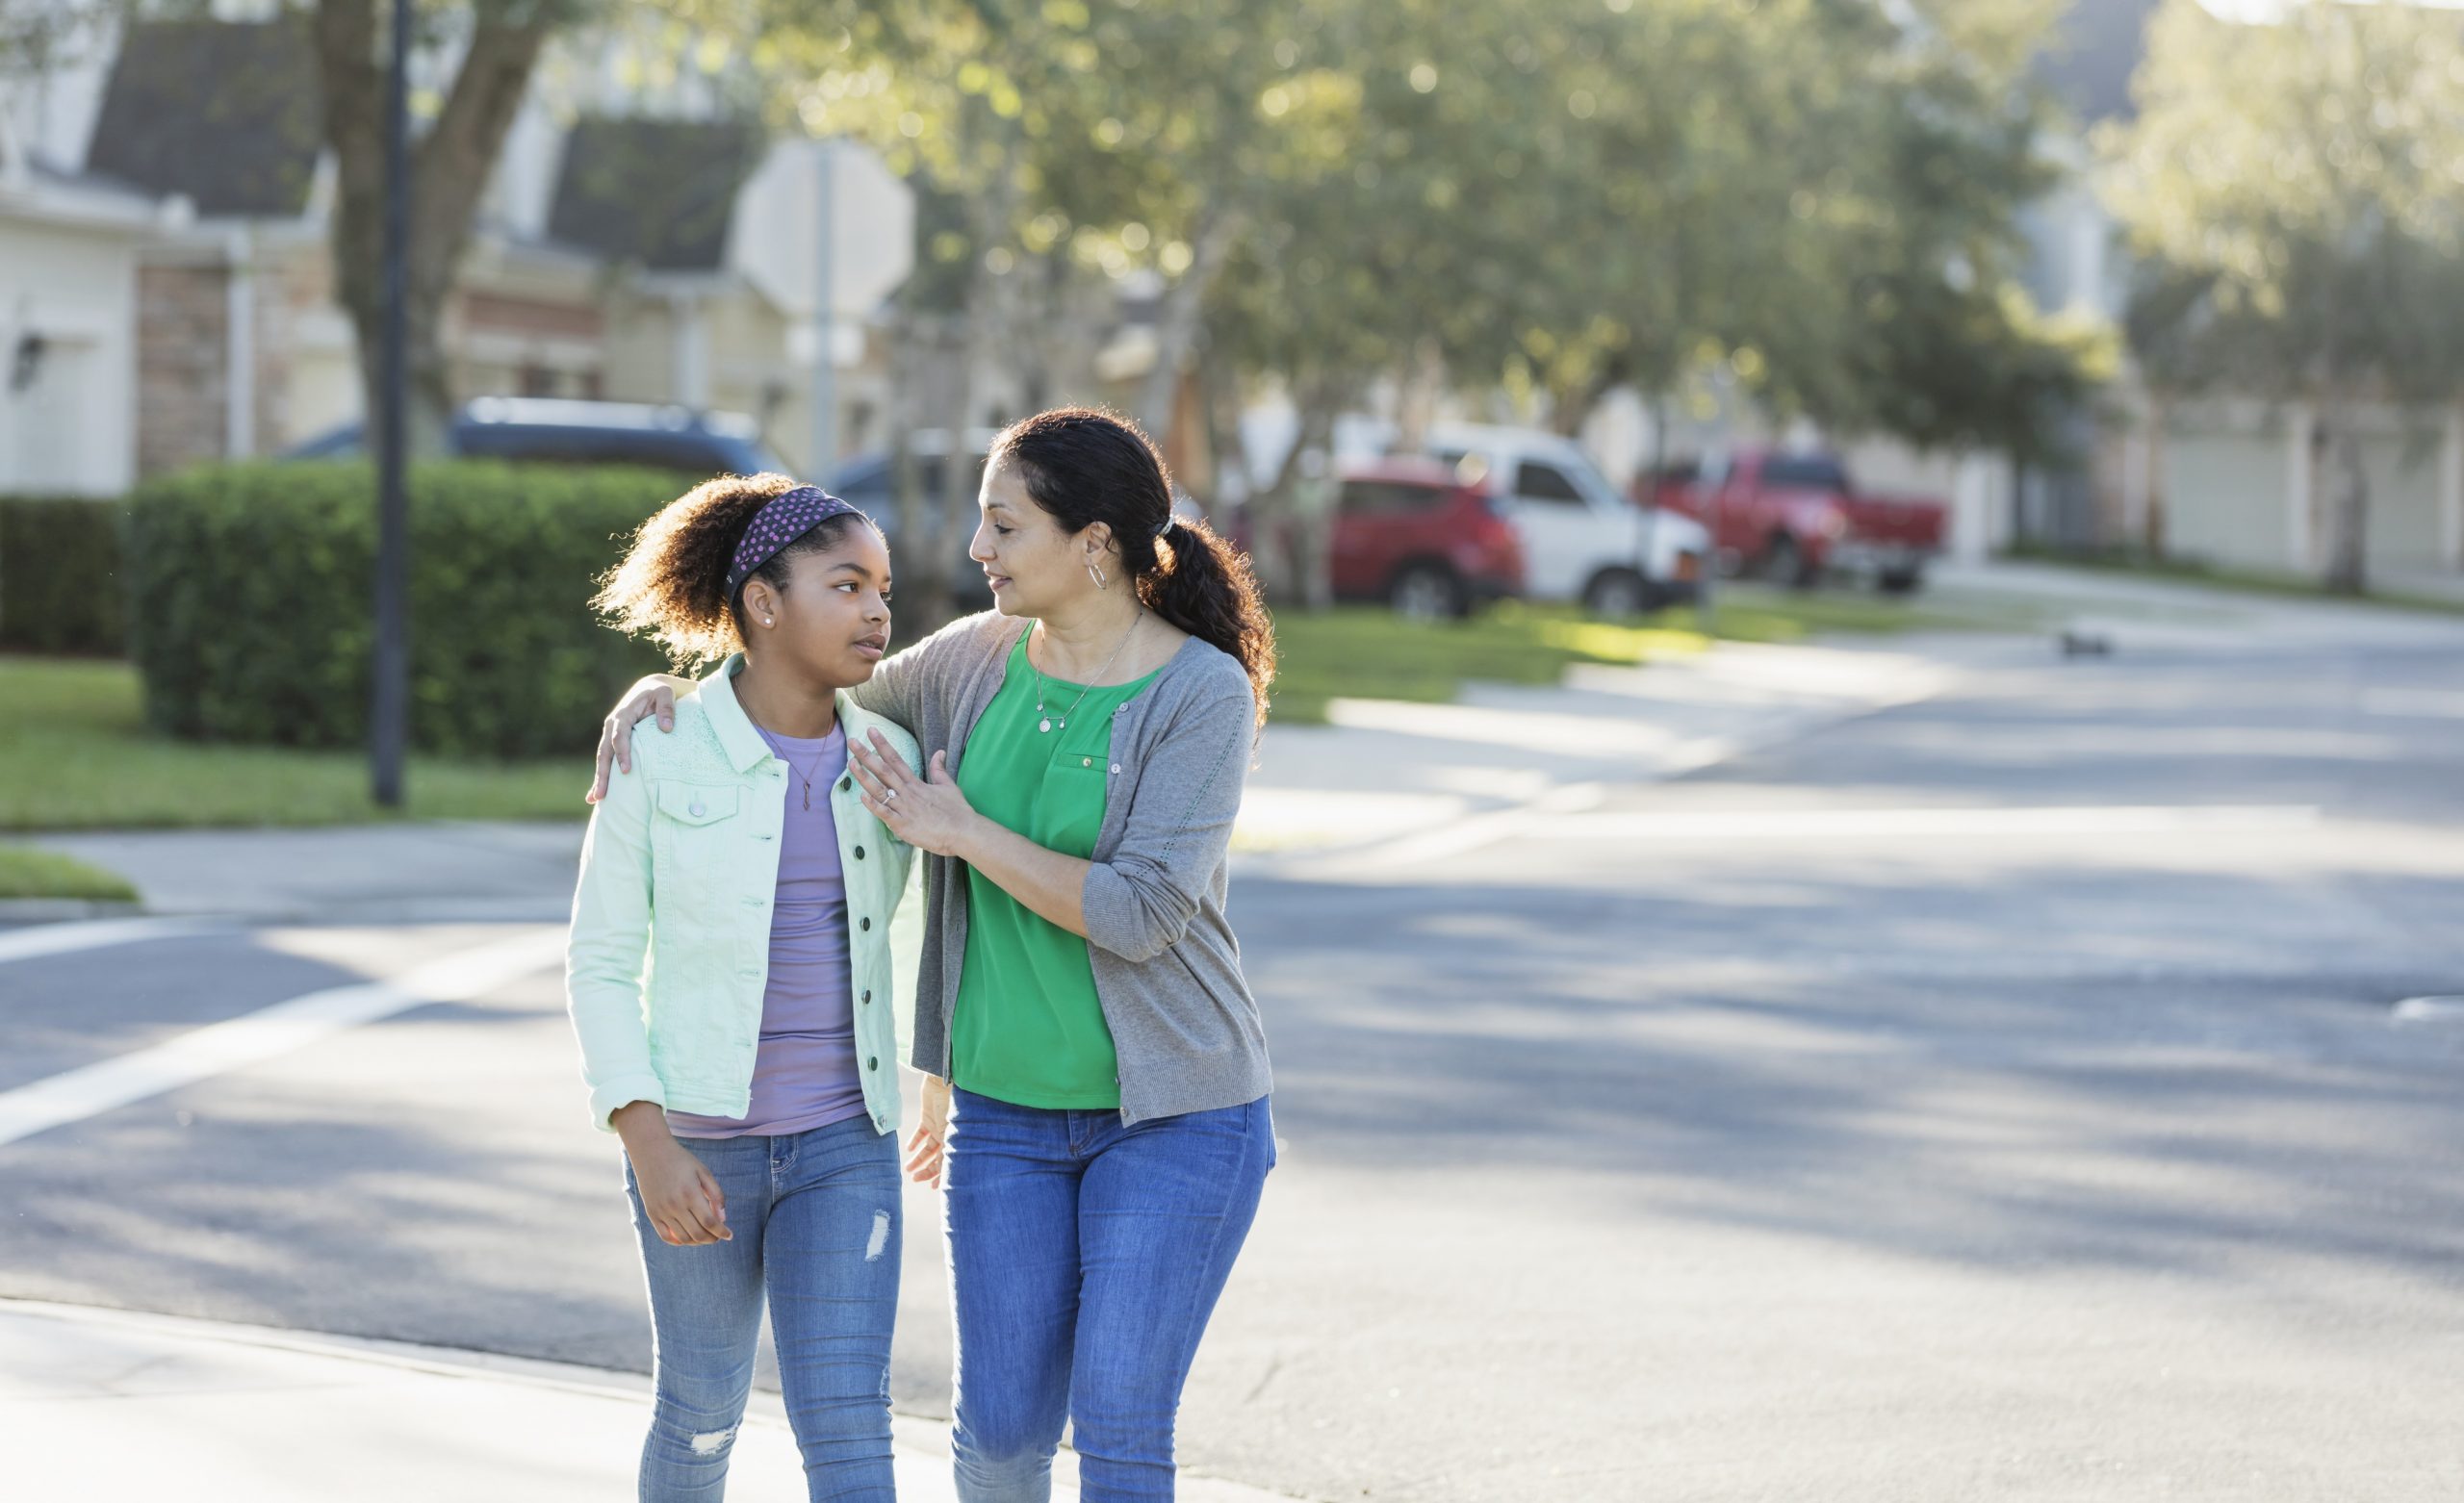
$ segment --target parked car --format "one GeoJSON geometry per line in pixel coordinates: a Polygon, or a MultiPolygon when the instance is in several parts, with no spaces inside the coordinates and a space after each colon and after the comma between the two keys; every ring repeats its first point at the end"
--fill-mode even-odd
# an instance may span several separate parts
{"type": "Polygon", "coordinates": [[[1385,600],[1399,614],[1423,618],[1458,617],[1483,602],[1524,593],[1525,562],[1521,542],[1501,497],[1485,484],[1466,483],[1454,468],[1430,459],[1394,458],[1342,468],[1328,544],[1331,587],[1338,600],[1385,600]]]}
{"type": "Polygon", "coordinates": [[[1525,564],[1525,594],[1536,600],[1581,602],[1598,615],[1629,616],[1695,598],[1710,549],[1708,533],[1690,516],[1630,505],[1574,439],[1537,429],[1470,424],[1436,424],[1427,434],[1428,454],[1492,492],[1519,541],[1525,564]]]}
{"type": "MultiPolygon", "coordinates": [[[[672,471],[700,479],[715,474],[786,471],[784,464],[762,443],[757,421],[741,414],[695,411],[681,407],[568,399],[493,397],[472,400],[456,416],[449,432],[449,449],[457,457],[573,464],[631,464],[672,471]]],[[[363,424],[355,420],[293,447],[282,458],[320,459],[361,457],[369,451],[363,424]]]]}
{"type": "Polygon", "coordinates": [[[1843,462],[1829,452],[1744,448],[1667,472],[1650,492],[1657,509],[1715,522],[1721,555],[1738,569],[1800,587],[1814,584],[1827,573],[1869,577],[1883,590],[1900,594],[1919,587],[1926,569],[1943,548],[1948,509],[1940,499],[1870,494],[1854,487],[1843,462]]]}

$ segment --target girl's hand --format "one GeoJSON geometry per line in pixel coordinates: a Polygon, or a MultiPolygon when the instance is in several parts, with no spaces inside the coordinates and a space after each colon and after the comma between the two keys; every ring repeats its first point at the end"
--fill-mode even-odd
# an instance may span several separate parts
{"type": "Polygon", "coordinates": [[[941,1183],[950,1096],[948,1082],[930,1075],[924,1077],[918,1126],[908,1141],[907,1172],[914,1182],[938,1188],[941,1183]]]}
{"type": "Polygon", "coordinates": [[[879,730],[874,730],[869,747],[850,740],[850,768],[866,792],[862,802],[894,834],[914,848],[944,856],[958,855],[979,819],[946,769],[946,752],[936,751],[930,761],[927,778],[916,777],[879,730]]]}
{"type": "Polygon", "coordinates": [[[654,1132],[645,1125],[629,1122],[620,1126],[642,1203],[661,1239],[675,1246],[706,1245],[733,1238],[727,1223],[723,1192],[702,1161],[680,1143],[665,1128],[663,1112],[654,1132]]]}
{"type": "Polygon", "coordinates": [[[594,779],[586,795],[586,803],[602,802],[607,792],[611,762],[621,771],[630,773],[629,733],[635,724],[655,713],[661,731],[673,731],[675,711],[675,689],[665,680],[654,677],[639,680],[603,723],[597,752],[594,779]]]}

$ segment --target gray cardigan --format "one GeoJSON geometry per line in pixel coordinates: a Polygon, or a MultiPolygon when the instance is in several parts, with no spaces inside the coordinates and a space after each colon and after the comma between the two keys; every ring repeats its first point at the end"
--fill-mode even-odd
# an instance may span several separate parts
{"type": "MultiPolygon", "coordinates": [[[[1230,841],[1254,744],[1255,696],[1240,661],[1195,637],[1184,643],[1149,685],[1115,711],[1104,815],[1082,895],[1091,962],[1102,1009],[1116,1048],[1123,1123],[1241,1105],[1268,1094],[1271,1082],[1260,1012],[1240,970],[1238,944],[1225,917],[1230,841]]],[[[850,691],[858,705],[911,728],[927,765],[934,751],[946,751],[955,777],[968,735],[1002,685],[1011,650],[1033,623],[989,612],[960,621],[880,664],[870,681],[850,691]]],[[[949,1077],[951,1022],[965,955],[968,908],[964,863],[928,854],[925,872],[926,926],[918,978],[912,1066],[944,1079],[949,1077]]]]}

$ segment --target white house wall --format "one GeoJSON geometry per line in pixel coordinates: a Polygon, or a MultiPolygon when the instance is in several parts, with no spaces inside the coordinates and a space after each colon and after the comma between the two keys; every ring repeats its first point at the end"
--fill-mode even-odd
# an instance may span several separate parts
{"type": "Polygon", "coordinates": [[[0,217],[0,492],[117,495],[133,480],[135,385],[134,325],[135,241],[124,231],[88,230],[0,217]],[[20,340],[30,332],[43,340],[44,352],[26,390],[12,390],[11,371],[20,340]]]}
{"type": "MultiPolygon", "coordinates": [[[[2315,456],[2301,436],[2308,420],[2303,409],[2242,401],[2189,406],[2174,413],[2162,443],[2161,489],[2167,551],[2172,556],[2270,573],[2310,574],[2323,567],[2331,534],[2326,509],[2335,479],[2323,454],[2315,456]]],[[[2444,513],[2454,506],[2464,429],[2437,415],[2382,408],[2364,412],[2362,452],[2369,488],[2365,563],[2374,574],[2409,575],[2455,572],[2459,566],[2444,513]]]]}
{"type": "Polygon", "coordinates": [[[2259,424],[2173,423],[2164,439],[2160,491],[2165,512],[2164,533],[2168,554],[2232,567],[2280,572],[2288,568],[2286,512],[2291,499],[2285,430],[2280,420],[2259,424]]]}
{"type": "Polygon", "coordinates": [[[2410,433],[2374,436],[2364,440],[2363,452],[2369,490],[2366,517],[2365,550],[2367,567],[2374,573],[2423,572],[2436,567],[2440,552],[2440,446],[2444,435],[2438,427],[2423,427],[2410,433]]]}

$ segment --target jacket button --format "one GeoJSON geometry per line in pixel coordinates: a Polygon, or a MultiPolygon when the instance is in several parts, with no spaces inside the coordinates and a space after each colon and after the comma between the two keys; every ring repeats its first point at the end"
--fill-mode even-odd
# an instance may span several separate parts
{"type": "Polygon", "coordinates": [[[860,918],[860,928],[861,930],[868,931],[870,928],[870,922],[869,917],[860,918]]]}
{"type": "Polygon", "coordinates": [[[873,1057],[868,1058],[867,1063],[867,1069],[877,1071],[878,1069],[878,1057],[873,1057]]]}
{"type": "Polygon", "coordinates": [[[865,854],[864,849],[860,845],[854,847],[854,854],[857,859],[863,859],[865,854]]]}
{"type": "Polygon", "coordinates": [[[706,806],[698,801],[689,805],[688,813],[696,818],[706,814],[706,806]]]}
{"type": "Polygon", "coordinates": [[[852,787],[852,777],[843,777],[838,786],[841,791],[849,791],[852,787]]]}
{"type": "Polygon", "coordinates": [[[871,993],[868,988],[861,993],[860,1001],[865,1004],[869,1004],[871,993]]]}
{"type": "Polygon", "coordinates": [[[1093,765],[1091,757],[1082,757],[1082,768],[1090,768],[1093,765]]]}

